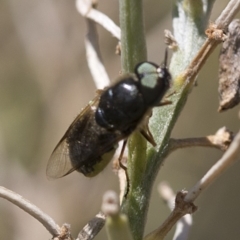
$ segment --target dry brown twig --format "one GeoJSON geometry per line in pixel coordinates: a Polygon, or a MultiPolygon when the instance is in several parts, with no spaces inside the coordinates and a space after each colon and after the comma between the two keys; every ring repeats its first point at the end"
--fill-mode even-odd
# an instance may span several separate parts
{"type": "Polygon", "coordinates": [[[192,202],[188,202],[184,201],[184,199],[187,193],[186,191],[181,191],[177,193],[175,200],[175,205],[173,210],[168,217],[161,226],[151,233],[144,238],[144,240],[159,240],[163,239],[172,228],[183,216],[187,214],[191,214],[197,210],[197,208],[192,202]]]}
{"type": "MultiPolygon", "coordinates": [[[[174,235],[173,240],[186,240],[188,237],[190,229],[192,225],[192,216],[191,214],[187,214],[185,215],[177,221],[174,235]]],[[[172,210],[173,210],[175,206],[174,204],[176,195],[175,194],[167,182],[161,182],[158,187],[158,191],[160,195],[167,204],[171,211],[172,210]]]]}
{"type": "MultiPolygon", "coordinates": [[[[197,55],[191,63],[185,72],[185,77],[193,81],[194,81],[196,75],[210,54],[220,41],[225,40],[224,34],[220,35],[219,30],[224,31],[233,19],[234,17],[240,9],[240,0],[231,0],[222,12],[215,22],[215,23],[210,25],[210,34],[197,55]],[[221,35],[223,39],[217,38],[221,35]],[[214,29],[217,31],[217,34],[214,33],[214,29]],[[214,26],[213,30],[212,26],[214,26]]],[[[235,160],[238,154],[238,148],[240,148],[240,142],[239,140],[240,136],[239,132],[235,137],[228,150],[224,154],[222,158],[210,169],[207,173],[189,192],[185,197],[185,201],[189,202],[194,201],[199,194],[204,189],[208,186],[219,176],[220,176],[223,171],[235,160]]],[[[209,34],[209,29],[205,31],[209,34]]]]}
{"type": "Polygon", "coordinates": [[[195,80],[196,76],[199,72],[199,71],[204,64],[207,59],[216,46],[225,39],[224,33],[223,33],[224,31],[233,19],[234,17],[240,9],[240,0],[231,0],[225,8],[217,19],[214,24],[210,24],[209,29],[205,30],[208,35],[207,39],[200,50],[196,56],[189,65],[183,75],[183,78],[185,78],[189,80],[192,84],[195,80]],[[218,33],[222,31],[223,34],[218,33]],[[219,36],[222,36],[223,38],[219,38],[219,36]]]}
{"type": "Polygon", "coordinates": [[[152,240],[163,239],[166,235],[176,223],[176,222],[182,218],[185,214],[192,213],[198,209],[193,203],[193,202],[200,194],[204,190],[215,180],[230,166],[240,157],[240,131],[235,137],[228,149],[224,154],[200,180],[188,191],[182,191],[177,194],[175,201],[175,206],[169,217],[166,220],[160,227],[146,237],[145,240],[152,240]]]}
{"type": "Polygon", "coordinates": [[[176,51],[178,49],[178,45],[176,40],[170,30],[165,29],[164,32],[164,40],[165,44],[169,47],[167,48],[174,50],[172,51],[176,51]]]}
{"type": "Polygon", "coordinates": [[[219,159],[202,178],[199,182],[198,182],[190,189],[188,193],[184,199],[187,202],[192,202],[198,197],[200,193],[204,190],[218,177],[230,166],[240,157],[240,132],[238,132],[230,146],[227,151],[223,154],[222,158],[219,159]]]}
{"type": "Polygon", "coordinates": [[[233,139],[233,133],[226,128],[227,127],[221,127],[214,135],[210,135],[205,137],[194,138],[178,139],[170,139],[170,152],[171,152],[180,148],[193,147],[213,147],[221,150],[224,151],[228,148],[233,139]]]}
{"type": "MultiPolygon", "coordinates": [[[[235,137],[228,150],[224,154],[221,159],[218,160],[207,173],[203,176],[201,180],[196,183],[188,192],[182,191],[177,194],[175,202],[175,206],[172,212],[165,222],[156,230],[145,238],[145,240],[152,239],[150,240],[159,239],[163,239],[164,237],[175,224],[181,217],[188,213],[194,212],[197,208],[194,206],[193,202],[200,194],[204,190],[218,177],[230,166],[240,157],[240,131],[235,137]]],[[[166,193],[165,196],[166,199],[166,193]]]]}

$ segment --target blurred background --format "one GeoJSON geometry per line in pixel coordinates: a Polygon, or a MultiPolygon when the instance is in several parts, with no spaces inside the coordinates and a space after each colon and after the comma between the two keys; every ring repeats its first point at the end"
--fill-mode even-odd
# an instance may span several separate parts
{"type": "MultiPolygon", "coordinates": [[[[85,21],[77,11],[73,0],[10,0],[6,1],[0,0],[0,127],[0,185],[8,188],[23,196],[46,212],[60,225],[66,222],[71,224],[72,235],[76,237],[79,231],[99,211],[103,193],[110,189],[118,191],[118,179],[112,171],[111,164],[95,178],[89,179],[75,172],[64,178],[54,181],[48,181],[45,174],[46,165],[52,151],[75,117],[94,95],[96,89],[87,66],[84,44],[84,37],[86,33],[85,21]]],[[[189,239],[239,239],[240,233],[239,223],[240,219],[240,163],[237,162],[195,201],[199,209],[193,216],[193,225],[189,239]]],[[[239,130],[238,107],[221,114],[217,113],[218,103],[218,48],[210,57],[200,74],[198,80],[198,86],[193,90],[172,134],[176,138],[204,136],[215,133],[220,127],[225,126],[235,132],[239,130]]],[[[157,186],[159,182],[165,180],[169,182],[175,191],[189,188],[223,155],[219,150],[203,148],[191,148],[177,151],[167,158],[159,174],[153,190],[146,231],[148,233],[160,225],[169,214],[169,210],[157,194],[157,186]]],[[[41,224],[20,209],[3,199],[0,199],[0,239],[51,239],[50,235],[41,224]]],[[[162,63],[164,49],[163,32],[165,28],[171,30],[171,1],[144,0],[148,55],[148,59],[157,63],[162,63]]],[[[98,27],[102,54],[106,68],[111,79],[119,75],[120,68],[120,58],[114,54],[117,41],[101,27],[98,27]]],[[[100,0],[98,8],[110,17],[118,24],[118,0],[100,0]]],[[[214,21],[228,1],[216,1],[210,21],[214,21]]],[[[95,239],[106,239],[105,228],[95,239]]],[[[167,240],[172,239],[173,231],[168,235],[167,240]]]]}

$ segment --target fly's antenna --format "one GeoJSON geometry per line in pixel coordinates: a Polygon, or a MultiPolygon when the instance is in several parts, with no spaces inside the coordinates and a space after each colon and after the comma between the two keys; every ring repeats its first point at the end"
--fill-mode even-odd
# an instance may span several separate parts
{"type": "Polygon", "coordinates": [[[166,46],[164,57],[164,61],[162,62],[160,66],[162,67],[160,68],[167,68],[168,52],[168,48],[166,46]]]}
{"type": "Polygon", "coordinates": [[[168,54],[168,49],[166,46],[165,52],[164,61],[162,65],[165,67],[167,66],[168,54]]]}

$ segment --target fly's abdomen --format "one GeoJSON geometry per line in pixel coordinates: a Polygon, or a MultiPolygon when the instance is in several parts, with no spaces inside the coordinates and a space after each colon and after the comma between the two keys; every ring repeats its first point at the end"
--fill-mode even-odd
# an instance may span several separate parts
{"type": "Polygon", "coordinates": [[[91,119],[88,119],[87,129],[86,127],[83,131],[77,131],[71,136],[73,137],[68,139],[69,151],[69,155],[73,168],[88,177],[92,177],[96,175],[103,170],[112,158],[115,152],[117,144],[119,140],[119,136],[116,132],[108,130],[99,126],[96,122],[94,116],[91,116],[91,119]]]}

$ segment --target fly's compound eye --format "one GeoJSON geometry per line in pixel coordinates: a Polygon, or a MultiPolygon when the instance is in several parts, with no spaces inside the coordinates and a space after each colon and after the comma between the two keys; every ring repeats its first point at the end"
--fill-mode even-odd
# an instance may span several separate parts
{"type": "Polygon", "coordinates": [[[146,87],[152,89],[156,86],[158,78],[159,78],[158,68],[160,68],[155,64],[147,62],[143,62],[143,63],[138,64],[135,69],[135,72],[139,80],[141,85],[146,87]]]}
{"type": "Polygon", "coordinates": [[[138,78],[142,95],[146,104],[150,106],[154,106],[158,105],[160,100],[168,89],[170,84],[169,82],[171,78],[167,68],[165,67],[160,67],[157,65],[153,63],[149,62],[145,62],[138,64],[135,69],[135,72],[138,78]]]}

